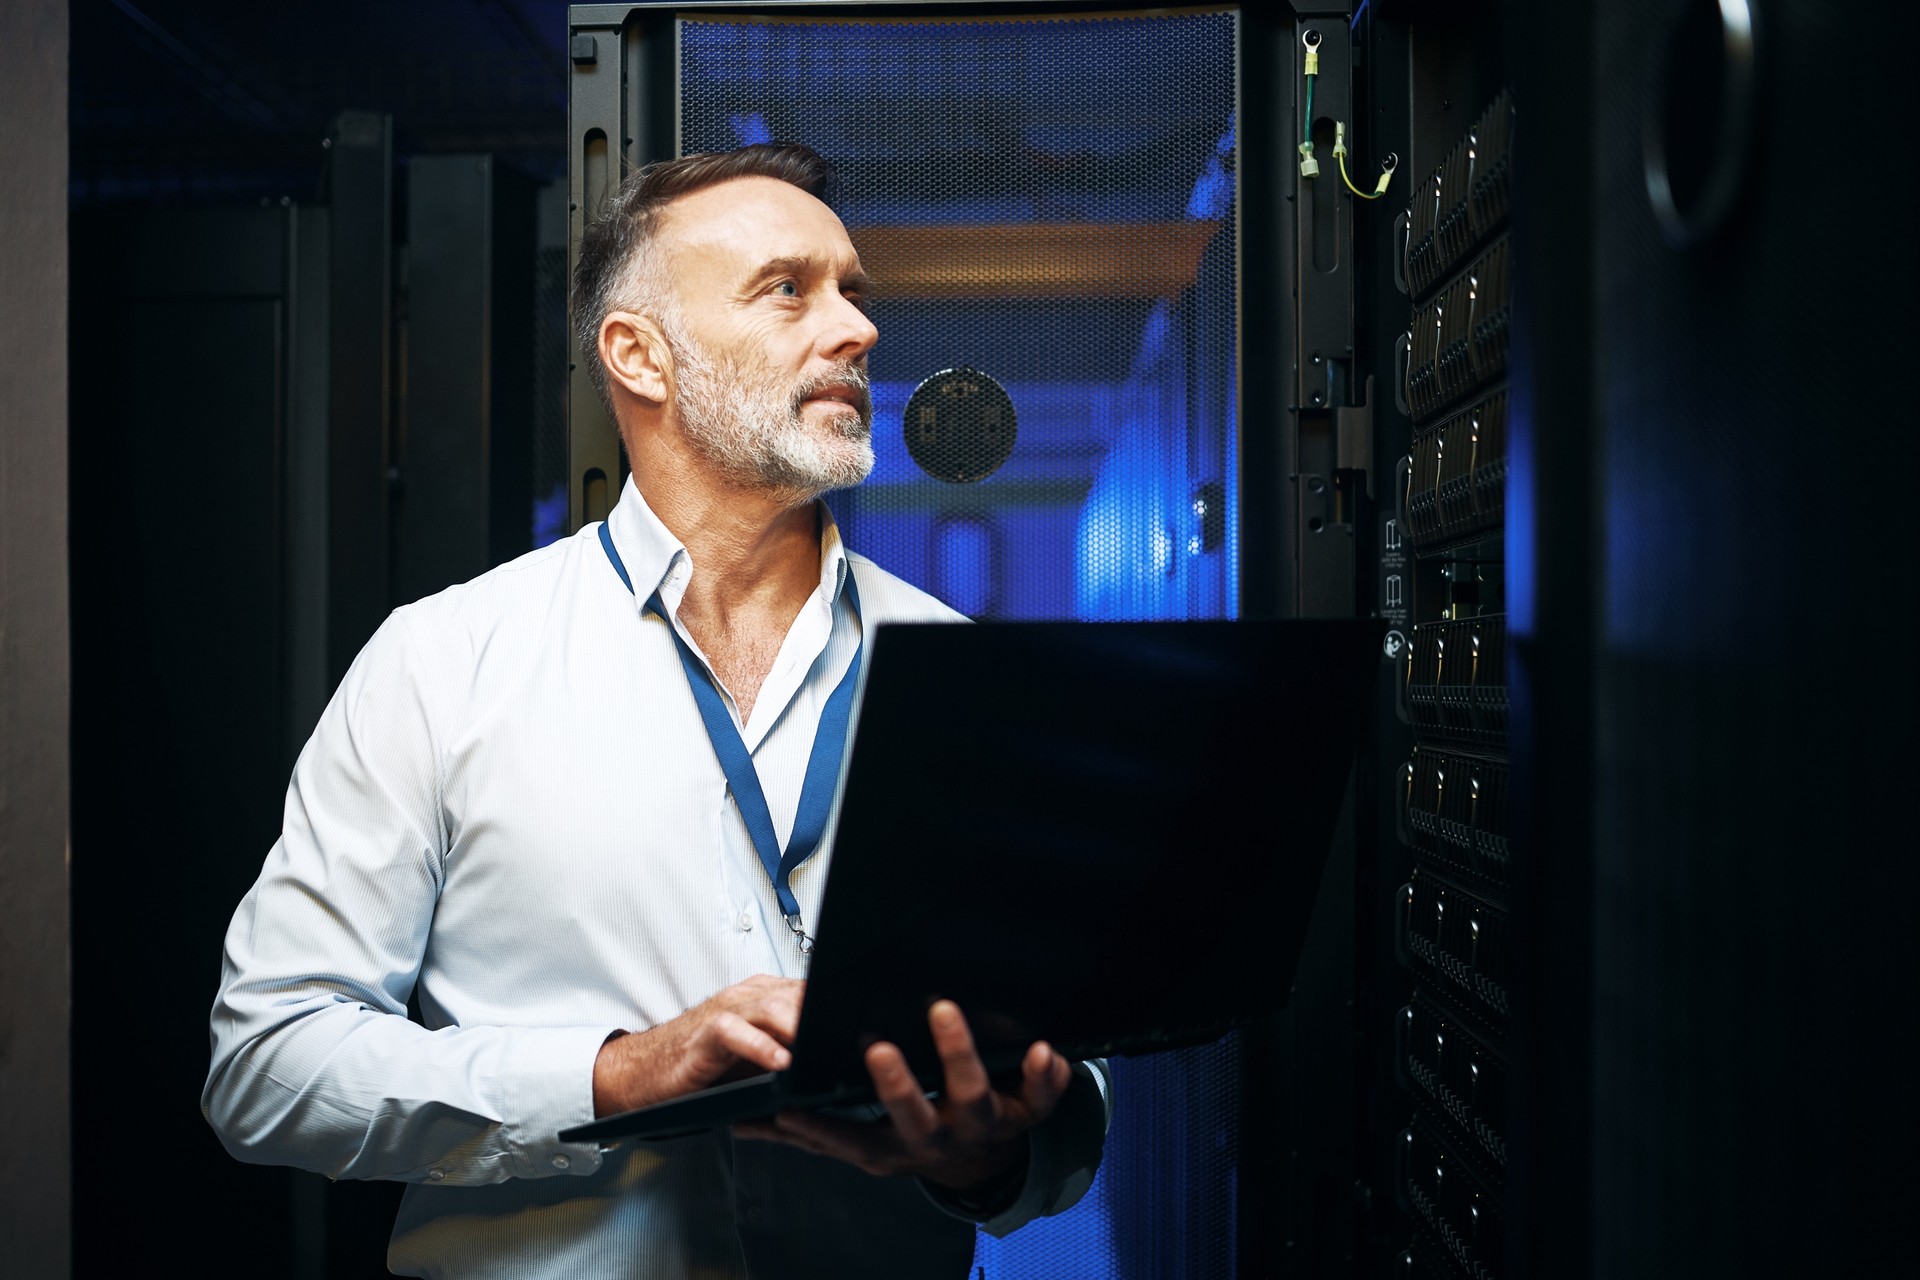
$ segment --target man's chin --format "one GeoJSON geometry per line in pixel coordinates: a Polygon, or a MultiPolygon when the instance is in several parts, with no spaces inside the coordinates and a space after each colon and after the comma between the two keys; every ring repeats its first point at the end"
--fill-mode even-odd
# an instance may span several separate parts
{"type": "Polygon", "coordinates": [[[839,441],[839,447],[822,451],[802,463],[796,460],[763,460],[755,478],[765,491],[779,496],[786,506],[803,505],[827,493],[857,486],[871,474],[875,461],[870,441],[839,441]]]}
{"type": "Polygon", "coordinates": [[[852,487],[864,481],[876,465],[871,434],[871,421],[868,416],[843,406],[843,411],[811,425],[817,427],[808,435],[806,465],[796,469],[816,476],[822,483],[822,492],[852,487]]]}
{"type": "Polygon", "coordinates": [[[875,464],[874,453],[868,440],[843,442],[843,450],[834,450],[841,455],[834,459],[832,465],[822,467],[813,478],[819,482],[815,495],[854,487],[865,481],[870,476],[875,464]]]}

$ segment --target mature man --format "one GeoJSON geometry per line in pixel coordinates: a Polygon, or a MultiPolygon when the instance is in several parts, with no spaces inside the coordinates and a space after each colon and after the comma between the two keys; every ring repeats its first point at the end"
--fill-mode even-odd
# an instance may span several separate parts
{"type": "Polygon", "coordinates": [[[823,202],[825,165],[803,146],[763,146],[658,165],[629,180],[585,241],[574,297],[581,331],[634,475],[607,522],[393,614],[352,666],[295,769],[280,839],[230,928],[203,1107],[231,1152],[243,1159],[410,1182],[388,1257],[400,1274],[497,1277],[965,1275],[975,1220],[1000,1233],[1074,1202],[1092,1178],[1108,1116],[1103,1072],[1033,1045],[1017,1083],[994,1089],[952,1004],[929,1011],[947,1087],[930,1102],[892,1045],[874,1045],[867,1062],[887,1115],[874,1120],[792,1115],[748,1129],[607,1150],[557,1141],[561,1129],[711,1084],[732,1070],[783,1068],[803,995],[803,930],[816,914],[825,868],[816,856],[776,883],[734,794],[758,789],[781,849],[818,834],[794,830],[823,709],[874,624],[958,616],[844,547],[818,495],[862,480],[872,466],[866,356],[878,336],[863,307],[866,282],[843,226],[823,202]],[[727,779],[695,698],[717,699],[751,758],[753,779],[727,779]]]}

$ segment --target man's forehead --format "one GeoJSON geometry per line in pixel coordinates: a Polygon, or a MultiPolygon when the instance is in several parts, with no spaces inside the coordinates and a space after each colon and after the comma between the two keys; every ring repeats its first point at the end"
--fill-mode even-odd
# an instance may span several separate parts
{"type": "Polygon", "coordinates": [[[675,199],[663,208],[657,235],[673,257],[683,253],[719,265],[726,263],[750,270],[772,260],[803,262],[830,269],[857,270],[858,259],[841,221],[824,203],[791,184],[772,178],[748,177],[730,180],[675,199]]]}

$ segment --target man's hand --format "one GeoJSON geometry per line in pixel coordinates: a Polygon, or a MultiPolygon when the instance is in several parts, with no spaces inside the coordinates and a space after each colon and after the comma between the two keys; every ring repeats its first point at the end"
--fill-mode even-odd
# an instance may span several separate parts
{"type": "Polygon", "coordinates": [[[867,1049],[866,1064],[891,1121],[866,1124],[789,1111],[766,1123],[735,1126],[738,1136],[775,1140],[842,1160],[878,1176],[913,1175],[964,1194],[987,1185],[1014,1169],[1026,1148],[1026,1131],[1048,1118],[1072,1079],[1072,1065],[1043,1042],[1033,1044],[1023,1059],[1018,1093],[995,1092],[960,1009],[951,1001],[937,1001],[929,1010],[929,1026],[944,1069],[945,1087],[938,1101],[928,1101],[898,1047],[882,1041],[867,1049]]]}
{"type": "Polygon", "coordinates": [[[681,1096],[709,1086],[743,1063],[766,1071],[781,1071],[789,1065],[805,985],[803,980],[756,975],[723,990],[675,1018],[647,1031],[610,1038],[600,1049],[592,1071],[595,1117],[604,1117],[681,1096]]]}

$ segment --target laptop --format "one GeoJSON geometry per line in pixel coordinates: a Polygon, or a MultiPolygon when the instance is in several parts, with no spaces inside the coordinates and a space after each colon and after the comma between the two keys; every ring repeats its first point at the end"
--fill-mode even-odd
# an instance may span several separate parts
{"type": "Polygon", "coordinates": [[[563,1142],[669,1138],[775,1114],[872,1101],[863,1052],[877,1038],[897,1043],[926,1088],[942,1083],[925,1011],[939,997],[959,1003],[989,1071],[1014,1072],[1030,1043],[1043,1038],[1071,1059],[1152,1052],[1211,1040],[1283,1007],[1381,670],[1384,624],[1374,619],[1276,622],[884,624],[870,632],[841,779],[823,845],[832,855],[790,1067],[562,1131],[563,1142]]]}

